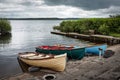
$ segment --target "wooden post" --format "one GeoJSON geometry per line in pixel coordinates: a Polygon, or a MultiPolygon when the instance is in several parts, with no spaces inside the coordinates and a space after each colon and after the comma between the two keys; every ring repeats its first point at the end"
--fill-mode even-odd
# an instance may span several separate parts
{"type": "Polygon", "coordinates": [[[99,59],[101,59],[102,53],[102,49],[100,47],[99,49],[99,59]]]}
{"type": "Polygon", "coordinates": [[[23,72],[28,72],[28,69],[30,66],[19,59],[19,57],[17,57],[17,59],[21,68],[23,72]]]}

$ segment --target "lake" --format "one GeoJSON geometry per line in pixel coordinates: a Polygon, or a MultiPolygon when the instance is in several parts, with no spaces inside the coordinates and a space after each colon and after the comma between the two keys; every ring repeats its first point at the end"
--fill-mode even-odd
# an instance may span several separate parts
{"type": "Polygon", "coordinates": [[[35,47],[42,45],[52,45],[59,44],[74,45],[78,45],[82,47],[87,46],[88,44],[87,42],[76,39],[71,38],[59,35],[52,34],[49,32],[53,31],[53,26],[58,25],[63,20],[10,20],[12,28],[11,35],[7,35],[7,36],[0,37],[0,78],[7,77],[13,75],[15,75],[19,73],[22,73],[21,69],[17,61],[17,55],[20,51],[21,52],[35,51],[35,47]]]}

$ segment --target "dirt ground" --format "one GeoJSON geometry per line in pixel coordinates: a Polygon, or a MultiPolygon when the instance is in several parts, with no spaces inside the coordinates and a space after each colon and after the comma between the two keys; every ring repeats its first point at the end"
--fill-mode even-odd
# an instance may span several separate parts
{"type": "Polygon", "coordinates": [[[77,60],[75,61],[71,60],[67,62],[65,71],[61,72],[57,72],[50,70],[44,69],[40,69],[40,70],[36,72],[32,72],[20,74],[15,75],[5,79],[6,80],[43,80],[43,76],[47,74],[53,74],[57,77],[53,80],[120,80],[120,45],[116,45],[109,47],[108,50],[113,50],[115,53],[112,57],[99,59],[98,56],[91,56],[85,57],[81,60],[77,60]]]}

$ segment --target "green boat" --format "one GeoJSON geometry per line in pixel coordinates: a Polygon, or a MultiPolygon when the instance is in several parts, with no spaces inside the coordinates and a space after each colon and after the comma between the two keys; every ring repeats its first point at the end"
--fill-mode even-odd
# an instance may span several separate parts
{"type": "Polygon", "coordinates": [[[62,47],[54,46],[39,46],[37,47],[36,48],[36,52],[48,54],[53,54],[57,55],[67,53],[67,57],[70,59],[82,59],[84,56],[85,52],[85,48],[75,47],[66,46],[62,47]]]}

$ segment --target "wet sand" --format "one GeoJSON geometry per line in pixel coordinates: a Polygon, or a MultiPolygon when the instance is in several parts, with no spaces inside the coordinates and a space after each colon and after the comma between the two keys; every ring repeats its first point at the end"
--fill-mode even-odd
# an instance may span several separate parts
{"type": "Polygon", "coordinates": [[[108,48],[108,50],[112,50],[116,52],[115,53],[112,57],[99,59],[98,56],[91,56],[85,57],[81,60],[71,61],[73,60],[68,61],[66,67],[65,71],[61,72],[56,72],[51,70],[43,69],[38,70],[40,71],[34,72],[24,73],[11,76],[11,77],[4,79],[5,80],[43,80],[43,76],[47,74],[53,74],[57,77],[56,78],[55,80],[120,80],[118,79],[120,76],[120,43],[119,45],[115,45],[108,48]]]}

